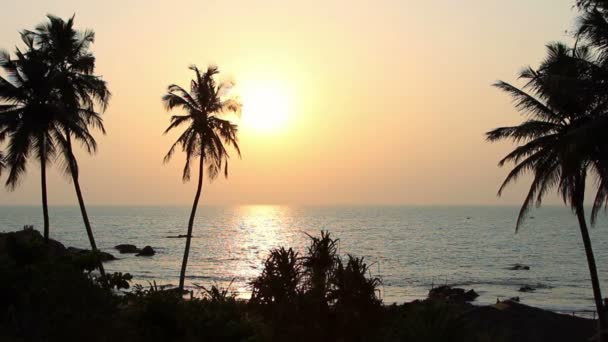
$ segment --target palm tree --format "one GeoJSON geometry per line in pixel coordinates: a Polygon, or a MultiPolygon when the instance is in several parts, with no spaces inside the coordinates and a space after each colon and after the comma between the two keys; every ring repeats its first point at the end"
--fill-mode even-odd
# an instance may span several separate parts
{"type": "Polygon", "coordinates": [[[2,174],[2,172],[6,166],[5,167],[4,156],[3,154],[0,150],[0,177],[2,174]]]}
{"type": "Polygon", "coordinates": [[[42,201],[44,228],[44,238],[48,243],[49,235],[49,223],[46,178],[46,170],[48,162],[55,155],[56,147],[54,140],[60,133],[57,123],[59,115],[53,88],[53,81],[56,76],[36,51],[32,49],[32,41],[24,37],[24,41],[28,47],[28,51],[24,54],[17,48],[16,55],[17,59],[13,60],[8,52],[0,51],[0,66],[9,78],[0,77],[0,101],[4,104],[0,105],[0,142],[9,139],[7,154],[3,159],[8,166],[9,172],[6,185],[12,191],[18,185],[26,171],[27,161],[30,154],[34,153],[40,164],[42,201]]]}
{"type": "Polygon", "coordinates": [[[199,157],[199,169],[197,189],[189,219],[184,252],[179,281],[179,290],[183,290],[195,216],[202,189],[204,168],[206,165],[208,173],[207,177],[212,181],[223,170],[225,177],[228,177],[228,162],[229,156],[226,146],[233,146],[240,157],[237,133],[238,129],[236,125],[229,121],[220,117],[225,113],[239,113],[241,104],[234,98],[225,98],[232,84],[224,82],[216,83],[215,76],[218,72],[218,68],[214,66],[208,67],[207,71],[201,72],[195,65],[189,68],[194,71],[196,77],[191,82],[189,93],[178,85],[170,85],[162,99],[168,111],[178,108],[185,111],[184,114],[172,116],[170,126],[165,130],[165,134],[174,129],[185,124],[186,128],[169,150],[164,159],[165,163],[169,161],[178,145],[186,155],[186,160],[182,176],[184,183],[190,179],[190,166],[192,159],[199,157]]]}
{"type": "MultiPolygon", "coordinates": [[[[577,5],[583,12],[579,20],[579,26],[576,34],[576,38],[585,42],[595,48],[598,53],[597,63],[599,67],[594,73],[596,75],[593,89],[587,89],[597,92],[604,97],[608,97],[608,0],[578,0],[577,5]]],[[[597,154],[597,166],[598,170],[607,170],[604,166],[608,165],[608,138],[605,133],[608,128],[608,119],[604,114],[603,117],[587,124],[584,130],[581,128],[581,136],[586,141],[593,141],[597,154]]],[[[608,179],[604,178],[599,180],[598,185],[598,192],[595,199],[592,211],[591,222],[594,223],[597,217],[599,211],[608,200],[608,179]]]]}
{"type": "MultiPolygon", "coordinates": [[[[94,31],[86,30],[81,32],[74,29],[74,16],[67,21],[49,14],[47,23],[37,26],[34,31],[24,31],[23,35],[33,41],[46,58],[48,63],[58,74],[57,80],[55,84],[63,113],[68,124],[63,125],[63,134],[58,137],[59,145],[66,164],[66,174],[70,175],[74,186],[89,241],[93,251],[97,250],[96,244],[84,201],[79,180],[78,164],[73,152],[72,139],[82,142],[86,148],[87,152],[92,153],[96,152],[96,142],[89,130],[89,126],[100,129],[105,134],[102,118],[100,113],[96,111],[95,105],[98,104],[102,111],[106,109],[110,97],[110,93],[104,80],[94,74],[95,58],[90,51],[90,47],[94,40],[94,31]]],[[[102,263],[99,267],[101,274],[105,274],[102,263]]]]}
{"type": "Polygon", "coordinates": [[[579,1],[578,5],[582,12],[582,13],[578,20],[578,29],[576,32],[576,38],[584,41],[597,49],[600,55],[600,59],[604,64],[608,58],[608,1],[606,0],[601,1],[593,0],[585,0],[583,1],[579,1]]]}
{"type": "Polygon", "coordinates": [[[487,133],[487,139],[491,141],[510,140],[519,145],[499,162],[500,166],[512,161],[515,165],[499,189],[499,196],[505,187],[527,173],[532,174],[533,180],[518,216],[516,232],[519,228],[532,204],[540,206],[545,195],[552,189],[556,188],[560,196],[573,211],[577,217],[587,259],[598,317],[599,335],[605,335],[606,319],[594,255],[585,216],[584,203],[586,180],[591,174],[599,180],[593,216],[597,215],[597,211],[607,200],[608,163],[606,163],[606,138],[602,138],[603,142],[597,139],[598,135],[588,133],[597,131],[599,122],[605,122],[608,103],[605,93],[591,90],[598,89],[595,72],[600,68],[595,64],[587,47],[571,49],[561,44],[548,45],[548,57],[537,70],[527,68],[519,76],[528,82],[522,89],[501,81],[494,85],[513,97],[516,108],[529,117],[518,126],[498,128],[487,133]]]}
{"type": "Polygon", "coordinates": [[[582,10],[604,10],[608,9],[608,0],[577,0],[576,2],[576,6],[577,6],[582,10]]]}

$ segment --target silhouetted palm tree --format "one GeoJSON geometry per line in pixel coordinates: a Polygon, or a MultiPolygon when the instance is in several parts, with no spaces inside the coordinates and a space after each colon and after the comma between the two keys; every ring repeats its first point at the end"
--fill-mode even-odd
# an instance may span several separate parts
{"type": "Polygon", "coordinates": [[[596,48],[600,55],[600,60],[605,64],[608,59],[608,1],[586,0],[578,3],[582,13],[578,20],[578,29],[576,33],[577,38],[584,40],[588,44],[596,48]]]}
{"type": "Polygon", "coordinates": [[[183,259],[180,274],[179,289],[183,290],[195,216],[202,189],[204,168],[207,165],[208,178],[212,180],[223,170],[225,177],[228,177],[228,163],[229,155],[225,145],[234,147],[240,157],[237,134],[237,126],[229,121],[221,118],[223,114],[231,112],[236,113],[240,110],[240,103],[233,98],[224,98],[232,84],[223,82],[217,83],[214,76],[219,73],[217,67],[209,66],[206,72],[201,72],[195,65],[189,68],[194,71],[196,77],[191,81],[190,92],[177,85],[169,85],[167,94],[163,96],[164,105],[168,111],[178,108],[185,111],[185,114],[171,116],[171,125],[164,131],[166,133],[182,125],[187,125],[183,132],[172,146],[164,158],[164,162],[168,162],[179,145],[187,156],[182,176],[184,183],[190,179],[190,166],[192,159],[199,157],[199,170],[197,190],[194,200],[189,220],[183,259]]]}
{"type": "MultiPolygon", "coordinates": [[[[594,47],[597,52],[599,57],[597,60],[598,67],[594,72],[593,88],[586,91],[592,91],[597,93],[607,101],[608,95],[608,0],[580,0],[576,3],[583,12],[579,20],[579,27],[577,33],[577,38],[594,47]]],[[[608,120],[607,115],[603,113],[602,117],[592,121],[585,125],[585,129],[580,130],[581,138],[587,141],[591,141],[597,153],[597,166],[598,170],[603,167],[605,172],[608,161],[608,137],[605,133],[608,129],[608,120]]],[[[592,224],[595,222],[598,212],[608,200],[608,179],[602,177],[598,183],[599,190],[595,199],[591,219],[592,224]]]]}
{"type": "MultiPolygon", "coordinates": [[[[72,139],[79,141],[85,145],[87,152],[92,153],[96,152],[96,143],[89,131],[89,126],[100,129],[105,134],[102,118],[100,113],[96,111],[95,104],[98,104],[102,111],[106,108],[110,97],[110,93],[104,80],[94,74],[95,58],[90,51],[90,46],[94,41],[94,32],[89,30],[81,31],[74,30],[74,16],[67,21],[49,14],[47,23],[37,26],[34,31],[25,31],[23,35],[31,39],[45,57],[50,66],[57,72],[58,76],[55,83],[62,111],[66,120],[71,121],[70,125],[63,125],[63,134],[57,138],[66,163],[66,173],[70,175],[73,183],[91,248],[95,251],[97,248],[84,201],[79,181],[79,173],[77,161],[73,152],[72,139]]],[[[105,272],[100,262],[100,270],[103,276],[105,272]]]]}
{"type": "Polygon", "coordinates": [[[608,0],[576,0],[576,5],[580,8],[578,9],[587,10],[604,10],[608,9],[608,0]]]}
{"type": "Polygon", "coordinates": [[[49,238],[49,224],[46,179],[46,172],[47,164],[55,154],[56,150],[54,138],[61,134],[57,121],[59,116],[58,109],[56,105],[53,82],[56,76],[37,52],[32,49],[32,41],[24,37],[24,41],[28,46],[28,51],[24,53],[17,49],[16,54],[17,59],[13,60],[8,52],[0,51],[0,66],[6,74],[7,78],[0,77],[0,136],[0,143],[8,138],[9,142],[5,158],[9,172],[6,184],[11,191],[18,185],[26,171],[27,161],[30,155],[34,153],[40,164],[41,172],[41,183],[44,229],[44,237],[47,242],[49,238]]]}
{"type": "Polygon", "coordinates": [[[519,213],[516,229],[520,226],[534,201],[539,207],[546,193],[555,187],[566,204],[572,208],[577,217],[587,258],[598,316],[599,331],[605,331],[606,321],[598,276],[584,211],[584,199],[586,180],[590,174],[596,176],[600,182],[593,211],[606,203],[606,184],[608,177],[605,149],[598,140],[587,133],[598,128],[598,122],[604,120],[608,107],[608,100],[601,92],[591,91],[598,86],[594,81],[594,72],[599,68],[592,59],[587,47],[571,49],[561,44],[548,45],[548,57],[536,71],[530,68],[521,73],[520,78],[528,81],[523,90],[505,82],[498,82],[495,86],[511,95],[518,110],[527,115],[528,119],[518,126],[499,128],[487,133],[488,141],[511,140],[520,145],[500,161],[500,166],[512,161],[515,165],[498,191],[499,196],[505,187],[522,175],[528,173],[533,175],[532,183],[519,213]]]}
{"type": "Polygon", "coordinates": [[[1,176],[3,171],[6,166],[5,165],[4,159],[4,155],[0,150],[0,176],[1,176]]]}

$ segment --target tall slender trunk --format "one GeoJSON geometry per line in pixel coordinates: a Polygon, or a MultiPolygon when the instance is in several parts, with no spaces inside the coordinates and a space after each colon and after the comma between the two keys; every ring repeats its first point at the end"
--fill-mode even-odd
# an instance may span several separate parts
{"type": "Polygon", "coordinates": [[[595,303],[598,316],[598,320],[599,342],[607,342],[608,338],[606,322],[606,313],[604,307],[603,302],[596,265],[585,217],[584,208],[581,200],[575,207],[576,215],[578,219],[582,238],[586,254],[591,280],[595,303]]]}
{"type": "Polygon", "coordinates": [[[49,220],[48,207],[46,173],[46,140],[44,136],[42,139],[42,144],[40,154],[41,180],[42,202],[43,215],[44,225],[44,229],[43,231],[45,244],[49,242],[49,220]]]}
{"type": "Polygon", "coordinates": [[[187,231],[186,242],[182,264],[181,269],[179,283],[179,290],[183,292],[185,279],[186,270],[191,242],[193,226],[196,212],[202,189],[203,181],[204,160],[203,156],[200,156],[199,170],[198,185],[191,212],[187,231]]]}
{"type": "MultiPolygon", "coordinates": [[[[92,251],[98,251],[93,233],[88,216],[85,205],[79,182],[78,168],[76,160],[72,150],[71,139],[71,134],[69,130],[66,130],[67,151],[68,155],[68,160],[70,171],[72,178],[75,190],[78,200],[80,209],[83,219],[88,238],[91,246],[92,251]]],[[[105,278],[105,270],[103,264],[101,260],[99,260],[99,265],[98,265],[100,273],[105,278]]]]}

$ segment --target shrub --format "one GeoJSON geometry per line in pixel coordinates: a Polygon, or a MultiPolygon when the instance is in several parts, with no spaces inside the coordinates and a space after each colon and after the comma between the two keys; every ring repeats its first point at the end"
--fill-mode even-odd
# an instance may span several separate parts
{"type": "Polygon", "coordinates": [[[270,307],[281,307],[285,305],[294,305],[300,291],[302,274],[302,267],[297,253],[291,248],[287,250],[282,247],[270,251],[270,254],[264,263],[264,267],[261,275],[251,282],[252,288],[251,302],[270,307]]]}
{"type": "Polygon", "coordinates": [[[349,255],[345,264],[337,252],[337,239],[332,239],[329,233],[322,231],[320,237],[309,236],[311,241],[305,255],[301,257],[291,249],[280,248],[271,251],[264,264],[262,274],[251,282],[252,290],[250,305],[262,312],[268,323],[266,339],[271,340],[296,340],[300,341],[321,340],[346,340],[350,341],[367,340],[376,332],[381,301],[376,297],[376,290],[381,281],[377,278],[368,277],[369,269],[362,259],[349,255]]]}
{"type": "Polygon", "coordinates": [[[161,341],[257,341],[259,336],[257,323],[249,317],[245,303],[239,302],[227,291],[212,287],[204,298],[194,298],[190,300],[184,300],[179,293],[171,289],[167,290],[151,285],[148,290],[139,289],[138,293],[130,296],[130,304],[123,310],[120,321],[122,326],[118,330],[127,334],[122,336],[123,340],[148,342],[161,341]]]}

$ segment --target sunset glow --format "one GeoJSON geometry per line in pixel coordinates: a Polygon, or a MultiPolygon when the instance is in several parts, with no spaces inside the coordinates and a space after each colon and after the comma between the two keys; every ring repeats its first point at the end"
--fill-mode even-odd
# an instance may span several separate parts
{"type": "MultiPolygon", "coordinates": [[[[496,198],[496,185],[508,171],[496,167],[496,156],[508,152],[509,144],[483,144],[483,131],[505,124],[505,118],[518,119],[509,98],[489,85],[498,79],[513,80],[516,69],[543,60],[547,41],[567,39],[562,32],[572,28],[572,0],[502,2],[473,0],[464,6],[445,1],[438,11],[436,2],[396,1],[336,1],[286,2],[282,1],[184,2],[188,10],[180,11],[171,3],[159,1],[124,1],[86,2],[33,0],[24,2],[8,2],[0,28],[0,47],[12,53],[14,47],[25,48],[18,32],[44,22],[46,12],[68,19],[75,13],[77,28],[95,30],[95,43],[91,46],[96,59],[95,72],[107,81],[112,97],[103,117],[107,135],[96,132],[98,151],[93,157],[78,147],[80,182],[87,187],[86,200],[93,204],[192,205],[192,184],[181,182],[184,154],[176,152],[175,161],[162,165],[163,156],[180,135],[179,130],[163,135],[170,116],[184,114],[184,110],[165,111],[161,99],[169,84],[175,83],[188,89],[193,75],[187,66],[194,64],[203,69],[212,64],[219,67],[218,81],[234,82],[232,94],[244,103],[240,117],[225,116],[238,125],[242,160],[232,151],[229,180],[219,179],[204,190],[205,204],[474,204],[520,204],[523,182],[496,198]],[[505,30],[510,21],[495,18],[515,18],[524,24],[505,30]],[[112,179],[112,187],[98,180],[112,179]],[[126,189],[119,197],[116,189],[126,189]],[[453,169],[453,178],[445,173],[453,169]]],[[[33,162],[17,191],[0,190],[0,204],[37,205],[40,201],[39,167],[33,162]]],[[[50,205],[74,205],[75,199],[58,162],[48,167],[49,201],[50,205]]]]}
{"type": "Polygon", "coordinates": [[[268,133],[275,132],[283,128],[287,125],[291,111],[291,102],[289,96],[284,88],[275,83],[269,82],[254,82],[244,87],[241,95],[243,104],[242,115],[242,123],[244,128],[253,130],[262,133],[268,133]]]}
{"type": "Polygon", "coordinates": [[[608,147],[608,0],[467,1],[345,0],[124,1],[29,0],[5,1],[0,28],[0,308],[0,341],[128,340],[151,342],[178,341],[401,341],[608,342],[608,249],[608,147]]]}

